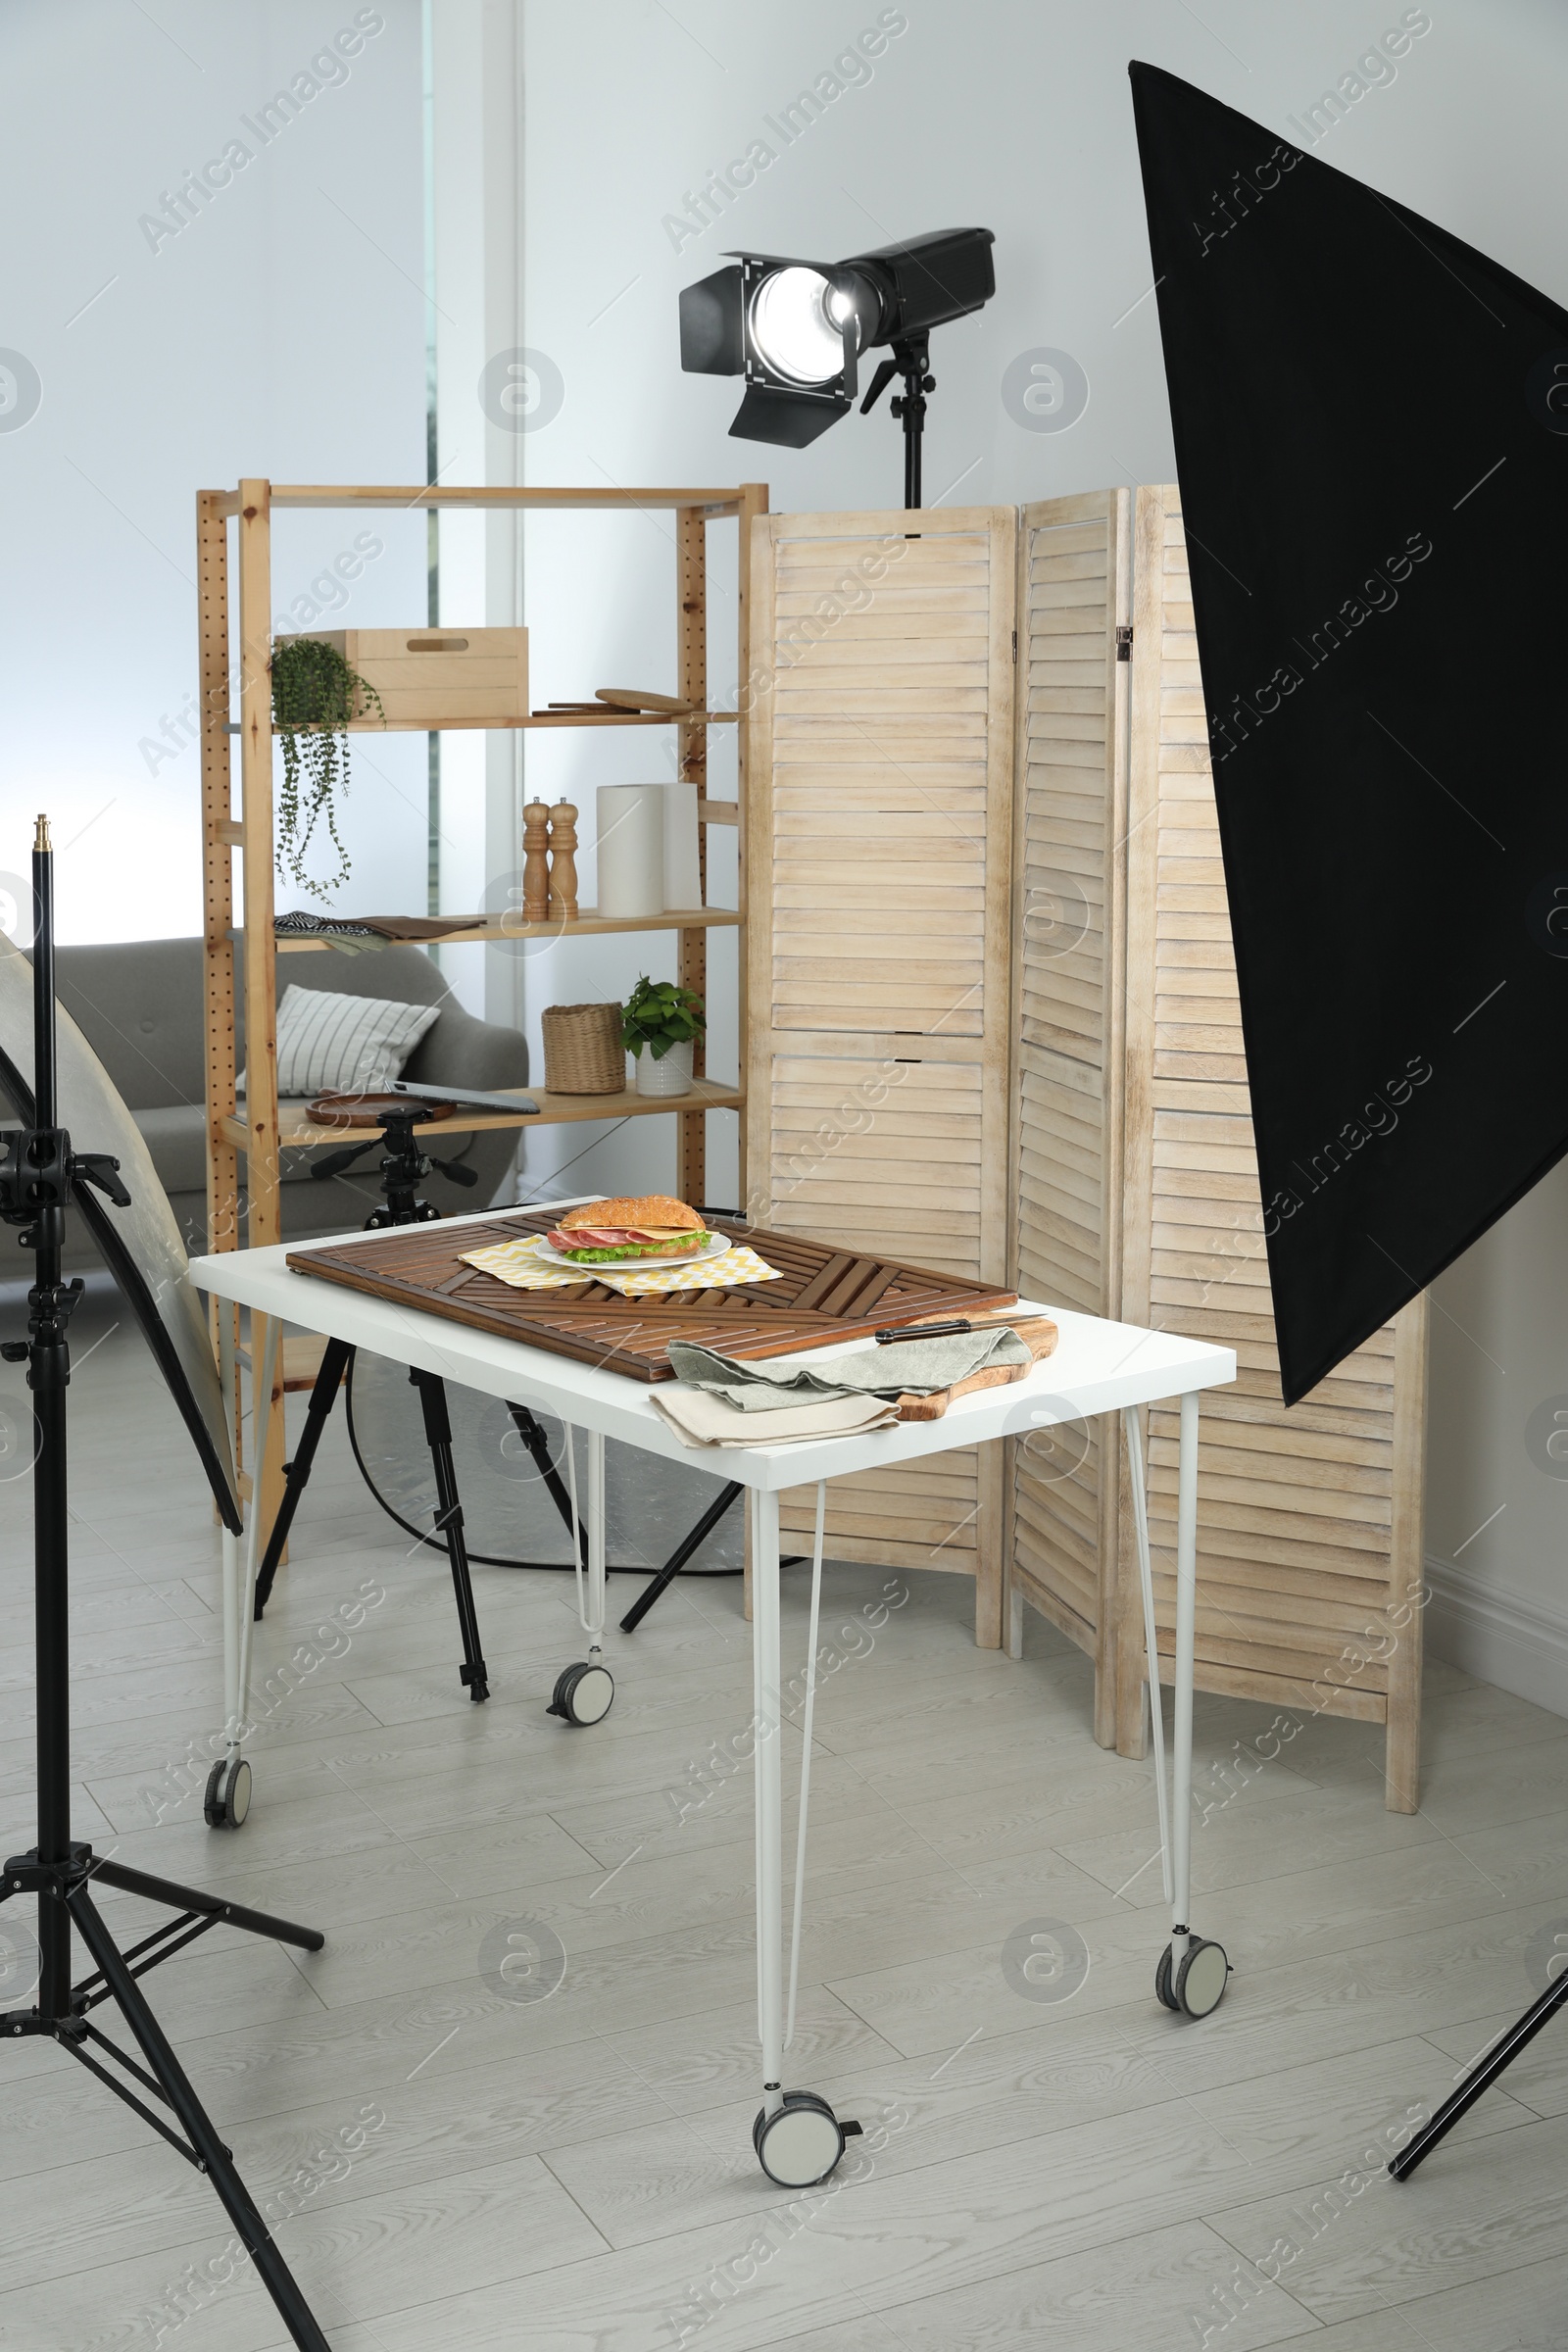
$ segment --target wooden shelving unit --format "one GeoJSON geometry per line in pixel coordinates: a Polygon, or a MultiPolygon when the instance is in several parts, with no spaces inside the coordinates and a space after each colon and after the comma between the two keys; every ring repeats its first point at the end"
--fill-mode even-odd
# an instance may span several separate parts
{"type": "MultiPolygon", "coordinates": [[[[655,917],[622,920],[586,912],[570,925],[475,922],[441,941],[456,944],[612,932],[676,931],[681,984],[707,995],[707,932],[745,924],[746,728],[739,728],[737,800],[713,801],[707,797],[707,730],[738,715],[707,710],[707,524],[732,518],[738,526],[739,679],[750,679],[747,555],[752,517],[767,510],[767,487],[604,489],[275,484],[248,477],[235,488],[197,494],[204,870],[204,968],[210,1248],[224,1250],[241,1246],[241,1162],[245,1172],[244,1240],[261,1247],[280,1240],[279,1154],[282,1146],[338,1140],[291,1111],[280,1116],[276,1088],[275,955],[319,950],[321,942],[274,938],[270,514],[282,508],[672,513],[675,521],[676,692],[695,709],[678,719],[621,712],[546,712],[512,723],[523,728],[674,725],[679,733],[678,775],[697,792],[703,906],[655,917]],[[715,823],[739,827],[739,907],[707,906],[707,828],[715,823]],[[234,529],[240,713],[230,711],[230,521],[234,529]],[[241,1118],[235,1091],[235,992],[244,998],[248,1102],[241,1118]],[[231,739],[239,737],[240,808],[234,810],[231,739]],[[239,909],[232,865],[236,850],[244,857],[239,909]]],[[[705,1184],[705,1115],[711,1107],[736,1111],[741,1123],[741,1165],[745,1164],[745,1090],[707,1079],[699,1042],[694,1094],[674,1102],[634,1095],[564,1099],[531,1088],[539,1114],[464,1116],[464,1130],[670,1113],[678,1118],[678,1191],[701,1200],[705,1184]]],[[[274,1424],[263,1508],[270,1517],[282,1492],[281,1373],[271,1403],[274,1424]]],[[[746,955],[743,937],[738,959],[739,1034],[746,1035],[746,955]]],[[[458,717],[424,733],[483,723],[458,717]]]]}

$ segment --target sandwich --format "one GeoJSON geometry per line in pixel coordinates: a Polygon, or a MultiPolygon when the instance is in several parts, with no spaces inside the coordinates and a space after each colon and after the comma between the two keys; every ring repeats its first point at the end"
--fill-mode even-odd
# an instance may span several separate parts
{"type": "Polygon", "coordinates": [[[644,1259],[678,1262],[696,1256],[709,1237],[700,1215],[685,1203],[664,1195],[595,1201],[566,1211],[546,1238],[558,1253],[587,1266],[644,1259]]]}

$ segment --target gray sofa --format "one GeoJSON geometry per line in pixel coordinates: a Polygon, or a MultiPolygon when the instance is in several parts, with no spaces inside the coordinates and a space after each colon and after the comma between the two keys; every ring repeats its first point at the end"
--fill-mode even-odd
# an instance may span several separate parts
{"type": "MultiPolygon", "coordinates": [[[[108,1070],[143,1134],[188,1247],[194,1252],[207,1245],[202,942],[194,937],[158,941],[65,947],[57,950],[57,994],[108,1070]]],[[[278,956],[278,992],[291,985],[410,1003],[442,1003],[442,1012],[413,1053],[402,1074],[411,1079],[494,1090],[523,1087],[528,1081],[528,1045],[517,1032],[477,1019],[451,999],[437,966],[418,948],[397,945],[352,956],[329,951],[278,956]]],[[[361,1224],[378,1200],[378,1152],[372,1148],[355,1169],[321,1182],[309,1172],[323,1151],[292,1151],[283,1154],[282,1227],[285,1240],[348,1230],[361,1224]]],[[[456,1118],[431,1146],[441,1158],[459,1158],[476,1170],[479,1182],[469,1191],[433,1172],[422,1192],[444,1214],[481,1209],[493,1202],[513,1164],[518,1132],[501,1129],[469,1135],[456,1118]]],[[[242,1017],[235,1052],[243,1067],[242,1017]]]]}

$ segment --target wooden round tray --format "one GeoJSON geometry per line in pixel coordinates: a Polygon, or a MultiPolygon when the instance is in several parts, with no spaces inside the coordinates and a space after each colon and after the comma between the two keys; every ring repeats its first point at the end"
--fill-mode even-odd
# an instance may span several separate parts
{"type": "Polygon", "coordinates": [[[348,1128],[374,1128],[384,1125],[388,1116],[413,1111],[420,1123],[450,1118],[457,1108],[453,1102],[419,1101],[414,1097],[384,1092],[325,1092],[307,1104],[308,1117],[319,1125],[348,1128]]]}

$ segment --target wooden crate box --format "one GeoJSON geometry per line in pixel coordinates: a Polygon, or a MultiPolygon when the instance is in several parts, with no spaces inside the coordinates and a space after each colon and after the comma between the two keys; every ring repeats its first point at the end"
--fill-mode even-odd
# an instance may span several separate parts
{"type": "MultiPolygon", "coordinates": [[[[481,628],[350,629],[303,633],[335,646],[352,668],[379,695],[386,726],[435,730],[453,723],[505,725],[528,717],[527,629],[523,627],[481,628]]],[[[383,720],[373,704],[367,704],[350,725],[359,729],[377,729],[383,720]]]]}

